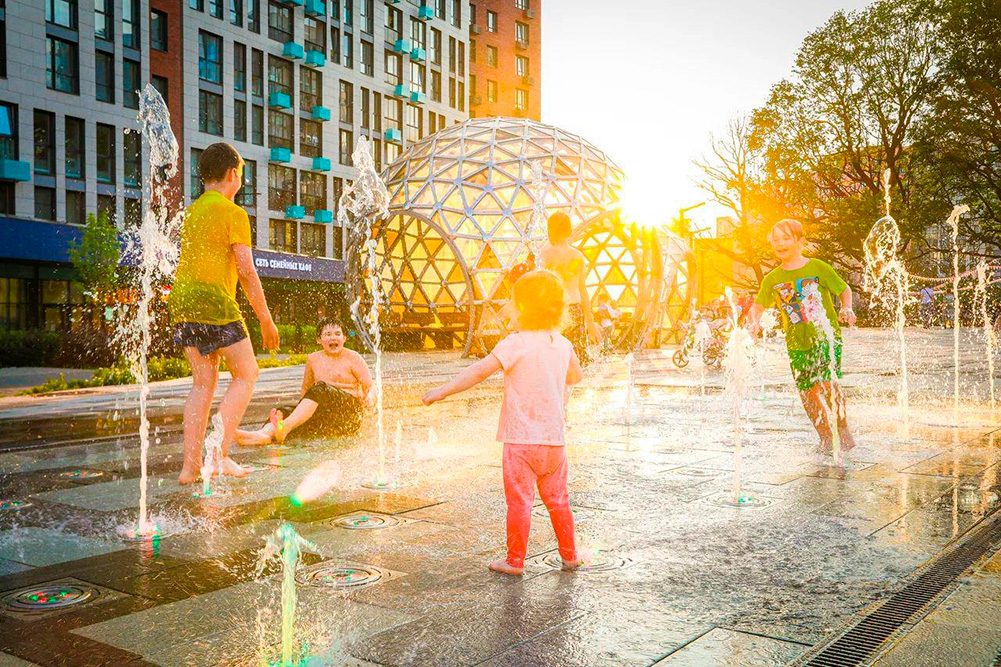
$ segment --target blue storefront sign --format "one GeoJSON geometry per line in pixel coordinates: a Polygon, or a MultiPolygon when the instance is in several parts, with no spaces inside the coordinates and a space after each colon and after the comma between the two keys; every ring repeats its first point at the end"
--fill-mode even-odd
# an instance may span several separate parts
{"type": "Polygon", "coordinates": [[[79,242],[82,236],[83,228],[71,225],[3,217],[0,220],[0,258],[18,260],[63,263],[69,263],[68,247],[71,241],[79,242]]]}

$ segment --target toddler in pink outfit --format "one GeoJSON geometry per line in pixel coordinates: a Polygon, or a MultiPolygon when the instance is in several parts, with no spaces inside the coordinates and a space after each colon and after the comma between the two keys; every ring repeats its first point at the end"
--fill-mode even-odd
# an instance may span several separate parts
{"type": "Polygon", "coordinates": [[[565,569],[573,569],[580,565],[575,543],[573,514],[570,509],[567,488],[568,465],[565,450],[564,394],[567,386],[580,382],[583,377],[579,361],[570,342],[558,332],[564,308],[564,290],[560,278],[549,270],[528,272],[518,280],[513,288],[518,330],[499,342],[487,357],[468,367],[447,384],[427,392],[422,400],[428,405],[475,386],[498,370],[504,370],[504,393],[497,438],[503,444],[503,470],[507,512],[507,558],[490,563],[490,570],[520,576],[523,572],[536,486],[550,514],[565,569]]]}

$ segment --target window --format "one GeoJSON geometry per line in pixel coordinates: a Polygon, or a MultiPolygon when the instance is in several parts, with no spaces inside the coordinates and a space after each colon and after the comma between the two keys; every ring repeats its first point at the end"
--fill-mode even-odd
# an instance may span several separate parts
{"type": "Polygon", "coordinates": [[[123,59],[123,102],[124,106],[134,109],[139,109],[140,68],[140,63],[129,59],[123,59]]]}
{"type": "Polygon", "coordinates": [[[140,49],[140,21],[141,17],[140,6],[140,0],[123,0],[122,9],[122,22],[123,46],[135,49],[140,49]]]}
{"type": "Polygon", "coordinates": [[[411,89],[421,93],[426,93],[426,70],[425,66],[416,62],[411,62],[411,89]]]}
{"type": "Polygon", "coordinates": [[[498,67],[498,51],[496,47],[490,46],[488,45],[486,48],[486,62],[488,66],[494,67],[498,67]]]}
{"type": "MultiPolygon", "coordinates": [[[[95,0],[95,36],[100,39],[109,40],[114,40],[114,4],[115,0],[95,0]]],[[[155,22],[155,15],[161,12],[154,12],[151,20],[155,22]]],[[[154,29],[153,34],[156,34],[154,29]]]]}
{"type": "Polygon", "coordinates": [[[288,205],[296,205],[296,170],[292,168],[274,164],[269,164],[269,210],[284,211],[288,205]]]}
{"type": "Polygon", "coordinates": [[[256,145],[264,146],[264,132],[263,128],[264,122],[264,110],[263,106],[257,105],[253,105],[251,115],[251,142],[256,145]]]}
{"type": "Polygon", "coordinates": [[[353,147],[353,132],[342,129],[339,132],[339,161],[341,165],[351,166],[351,154],[353,147]]]}
{"type": "MultiPolygon", "coordinates": [[[[151,48],[158,51],[164,52],[168,51],[168,34],[167,30],[168,24],[167,14],[158,10],[151,10],[150,19],[150,40],[151,48]]],[[[97,0],[98,4],[102,2],[110,2],[110,0],[97,0]]]]}
{"type": "Polygon", "coordinates": [[[522,10],[526,10],[530,9],[530,0],[515,0],[515,5],[516,9],[522,10]]]}
{"type": "Polygon", "coordinates": [[[465,76],[465,42],[458,42],[458,60],[457,64],[458,68],[458,74],[461,76],[465,76]]]}
{"type": "Polygon", "coordinates": [[[313,215],[317,209],[327,210],[327,179],[325,174],[305,171],[300,172],[300,203],[306,210],[307,215],[313,215]]]}
{"type": "Polygon", "coordinates": [[[234,81],[233,85],[235,91],[246,92],[246,46],[242,44],[234,42],[234,49],[233,53],[234,63],[234,81]]]}
{"type": "Polygon", "coordinates": [[[429,52],[429,56],[432,63],[441,66],[441,61],[442,35],[440,30],[432,28],[429,52]]]}
{"type": "Polygon", "coordinates": [[[222,125],[222,96],[199,89],[199,131],[218,136],[223,136],[222,125]]]}
{"type": "Polygon", "coordinates": [[[229,20],[232,25],[239,26],[243,26],[243,0],[230,0],[230,16],[229,20]]]}
{"type": "Polygon", "coordinates": [[[269,15],[268,19],[269,23],[268,35],[270,39],[283,43],[293,40],[293,8],[280,3],[275,0],[269,0],[269,15]]]}
{"type": "Polygon", "coordinates": [[[86,218],[86,197],[84,192],[66,190],[66,222],[70,224],[75,224],[80,225],[85,224],[86,218]]]}
{"type": "Polygon", "coordinates": [[[475,25],[477,22],[477,7],[474,3],[470,3],[470,10],[469,19],[470,25],[475,25]]]}
{"type": "Polygon", "coordinates": [[[318,257],[322,257],[326,255],[326,227],[320,224],[304,223],[300,223],[300,254],[318,257]]]}
{"type": "Polygon", "coordinates": [[[518,110],[524,111],[528,109],[528,91],[521,89],[516,89],[515,93],[515,108],[518,110]]]}
{"type": "Polygon", "coordinates": [[[470,43],[470,62],[476,62],[476,41],[471,39],[469,45],[470,43]]]}
{"type": "Polygon", "coordinates": [[[339,118],[340,122],[349,124],[353,123],[353,84],[343,80],[339,81],[339,118]]]}
{"type": "Polygon", "coordinates": [[[370,115],[371,113],[371,92],[366,88],[362,87],[360,90],[361,110],[361,129],[370,129],[371,125],[370,115]]]}
{"type": "Polygon", "coordinates": [[[385,124],[387,129],[393,128],[402,131],[402,101],[388,97],[384,97],[384,110],[385,124]]]}
{"type": "Polygon", "coordinates": [[[446,0],[434,0],[435,10],[435,14],[437,18],[442,19],[446,19],[446,0]]]}
{"type": "Polygon", "coordinates": [[[95,56],[96,78],[96,100],[114,104],[115,102],[115,63],[113,55],[101,52],[96,52],[95,56]]]}
{"type": "Polygon", "coordinates": [[[189,8],[199,11],[204,11],[204,0],[189,0],[189,8]]]}
{"type": "Polygon", "coordinates": [[[77,0],[44,0],[46,13],[46,22],[74,30],[77,30],[77,0]]]}
{"type": "Polygon", "coordinates": [[[167,78],[159,75],[152,75],[151,80],[154,87],[159,93],[163,99],[165,104],[169,104],[169,83],[167,78]]]}
{"type": "Polygon", "coordinates": [[[432,69],[431,76],[431,97],[432,101],[440,103],[442,101],[441,80],[441,73],[432,69]]]}
{"type": "Polygon", "coordinates": [[[470,75],[470,94],[471,98],[476,96],[477,92],[477,75],[470,75]]]}
{"type": "Polygon", "coordinates": [[[353,69],[353,37],[351,33],[344,33],[342,43],[343,41],[341,64],[348,69],[353,69]]]}
{"type": "Polygon", "coordinates": [[[142,181],[141,168],[141,135],[136,131],[129,131],[127,128],[123,133],[123,165],[124,169],[123,180],[125,185],[133,187],[139,187],[142,181]]]}
{"type": "Polygon", "coordinates": [[[116,182],[116,132],[113,126],[98,123],[96,127],[97,177],[97,182],[112,184],[116,182]]]}
{"type": "Polygon", "coordinates": [[[322,106],[322,77],[321,73],[308,67],[302,66],[300,70],[300,107],[304,110],[309,111],[318,106],[322,106]]]}
{"type": "Polygon", "coordinates": [[[65,119],[65,174],[67,178],[83,179],[85,175],[85,120],[68,116],[65,119]]]}
{"type": "Polygon", "coordinates": [[[453,74],[456,72],[457,49],[457,45],[456,41],[454,37],[449,37],[449,72],[453,74]]]}
{"type": "Polygon", "coordinates": [[[191,151],[191,156],[189,172],[190,180],[190,198],[193,201],[200,197],[204,190],[201,179],[198,165],[202,150],[193,148],[191,151]]]}
{"type": "Polygon", "coordinates": [[[246,142],[247,138],[247,109],[246,102],[242,100],[234,100],[234,140],[246,142]]]}
{"type": "Polygon", "coordinates": [[[456,81],[454,77],[449,77],[449,101],[448,103],[451,108],[456,108],[456,101],[455,97],[456,93],[456,81]]]}
{"type": "Polygon", "coordinates": [[[427,27],[425,23],[421,21],[411,21],[411,36],[412,48],[422,48],[426,49],[427,39],[427,27]]]}
{"type": "Polygon", "coordinates": [[[243,185],[234,200],[237,204],[247,207],[256,207],[257,189],[257,175],[256,162],[252,160],[245,160],[245,165],[243,173],[243,185]]]}
{"type": "Polygon", "coordinates": [[[210,16],[219,19],[223,18],[224,11],[223,6],[223,0],[208,0],[208,9],[210,16]]]}
{"type": "Polygon", "coordinates": [[[526,23],[516,22],[515,27],[515,38],[517,42],[528,44],[529,42],[529,27],[526,23]]]}
{"type": "Polygon", "coordinates": [[[497,16],[496,12],[487,10],[486,15],[486,23],[487,31],[491,33],[497,33],[497,16]]]}
{"type": "Polygon", "coordinates": [[[386,6],[386,41],[393,42],[402,39],[403,33],[403,23],[402,12],[398,9],[386,6]]]}
{"type": "Polygon", "coordinates": [[[56,217],[55,188],[35,186],[34,190],[35,198],[35,210],[34,217],[38,219],[55,221],[56,217]]]}
{"type": "Polygon", "coordinates": [[[35,110],[33,119],[34,123],[34,173],[45,175],[54,175],[55,169],[55,114],[50,112],[35,110]]]}
{"type": "Polygon", "coordinates": [[[423,131],[423,115],[420,108],[414,105],[407,105],[406,112],[407,114],[406,119],[405,138],[407,142],[416,142],[422,137],[423,131]]]}
{"type": "Polygon", "coordinates": [[[54,90],[74,94],[78,93],[79,88],[77,44],[52,37],[47,37],[47,69],[46,73],[47,87],[54,90]]]}
{"type": "Polygon", "coordinates": [[[300,119],[300,152],[303,156],[311,158],[322,156],[322,124],[316,121],[300,119]]]}
{"type": "Polygon", "coordinates": [[[353,0],[342,0],[343,4],[343,13],[342,22],[344,26],[353,26],[353,0]]]}
{"type": "Polygon", "coordinates": [[[457,92],[458,100],[458,111],[464,111],[466,102],[465,85],[464,81],[459,81],[457,85],[458,85],[458,94],[457,92]]]}
{"type": "Polygon", "coordinates": [[[372,43],[363,41],[361,43],[361,70],[363,74],[372,77],[374,76],[374,47],[372,43]]]}
{"type": "Polygon", "coordinates": [[[333,27],[331,29],[331,38],[330,45],[331,43],[330,57],[331,61],[338,64],[340,63],[340,51],[341,47],[340,34],[340,30],[333,27]]]}
{"type": "Polygon", "coordinates": [[[200,30],[199,35],[199,80],[222,85],[222,38],[200,30]]]}
{"type": "Polygon", "coordinates": [[[359,15],[362,31],[370,35],[374,33],[374,15],[373,0],[359,0],[359,15]]]}
{"type": "Polygon", "coordinates": [[[261,0],[246,0],[247,4],[247,16],[248,28],[255,33],[260,33],[260,6],[261,0]]]}
{"type": "Polygon", "coordinates": [[[458,28],[462,28],[462,4],[463,0],[452,0],[451,25],[458,28]]]}
{"type": "Polygon", "coordinates": [[[279,220],[269,220],[269,247],[273,250],[293,253],[297,252],[297,236],[296,231],[297,227],[295,221],[279,220]]]}
{"type": "Polygon", "coordinates": [[[385,55],[385,74],[384,81],[391,85],[396,85],[402,83],[402,60],[401,56],[387,51],[385,55]]]}
{"type": "Polygon", "coordinates": [[[317,51],[326,55],[326,25],[310,17],[305,17],[304,22],[304,37],[305,49],[317,51]]]}
{"type": "Polygon", "coordinates": [[[124,200],[124,228],[129,229],[138,229],[142,223],[142,203],[140,199],[126,197],[124,200]]]}
{"type": "Polygon", "coordinates": [[[263,52],[254,48],[252,51],[252,68],[251,72],[252,86],[252,94],[263,98],[264,93],[263,74],[263,52]]]}
{"type": "Polygon", "coordinates": [[[518,76],[523,77],[529,76],[530,67],[528,58],[523,56],[517,55],[516,58],[516,72],[518,76]]]}
{"type": "Polygon", "coordinates": [[[291,151],[295,150],[293,141],[294,127],[294,120],[292,116],[275,110],[270,110],[268,119],[269,147],[274,148],[285,148],[291,151]]]}
{"type": "Polygon", "coordinates": [[[98,195],[97,200],[97,212],[98,216],[104,215],[110,223],[117,226],[117,197],[113,195],[98,195]]]}
{"type": "Polygon", "coordinates": [[[268,61],[269,93],[281,92],[293,97],[293,66],[291,62],[274,56],[269,55],[268,61]]]}

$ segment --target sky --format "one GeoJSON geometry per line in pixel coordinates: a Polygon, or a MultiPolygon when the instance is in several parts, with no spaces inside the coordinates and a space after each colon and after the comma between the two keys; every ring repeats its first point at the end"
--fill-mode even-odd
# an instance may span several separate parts
{"type": "MultiPolygon", "coordinates": [[[[706,153],[710,134],[722,132],[730,118],[747,113],[765,102],[771,85],[789,75],[801,40],[838,10],[857,10],[869,4],[867,0],[551,0],[542,0],[542,121],[579,134],[607,153],[627,173],[622,206],[635,216],[660,222],[677,215],[678,209],[705,201],[706,195],[693,183],[699,171],[691,162],[706,153]]],[[[687,215],[699,226],[714,226],[715,216],[725,214],[721,208],[707,205],[687,215]]]]}

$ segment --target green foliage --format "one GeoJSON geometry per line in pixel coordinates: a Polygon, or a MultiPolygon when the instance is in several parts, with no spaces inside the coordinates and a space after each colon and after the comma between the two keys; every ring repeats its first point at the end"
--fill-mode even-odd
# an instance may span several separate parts
{"type": "Polygon", "coordinates": [[[51,366],[59,351],[62,344],[62,337],[59,333],[42,330],[12,330],[8,331],[0,330],[0,367],[22,367],[51,366]]]}
{"type": "Polygon", "coordinates": [[[70,259],[86,292],[96,299],[100,299],[115,288],[117,282],[118,268],[121,252],[116,226],[109,221],[107,214],[103,212],[99,215],[89,214],[80,242],[71,242],[68,250],[70,259]]]}

